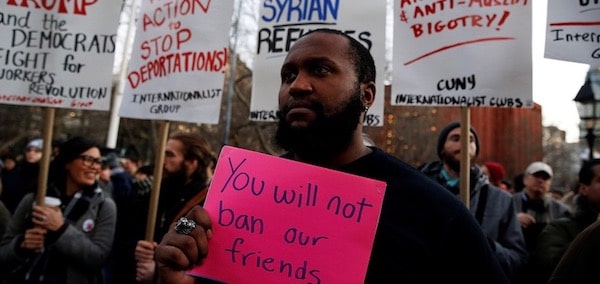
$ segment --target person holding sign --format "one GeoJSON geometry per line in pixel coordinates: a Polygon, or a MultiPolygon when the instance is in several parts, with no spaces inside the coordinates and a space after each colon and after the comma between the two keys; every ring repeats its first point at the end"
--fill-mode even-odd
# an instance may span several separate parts
{"type": "Polygon", "coordinates": [[[34,204],[36,197],[34,193],[27,194],[18,205],[9,226],[0,243],[0,272],[7,277],[7,283],[56,283],[99,284],[104,283],[102,267],[109,255],[114,239],[117,209],[113,199],[105,197],[96,180],[102,163],[100,152],[100,148],[96,142],[82,137],[74,137],[61,145],[59,154],[51,162],[48,177],[48,188],[44,205],[34,204]]]}
{"type": "MultiPolygon", "coordinates": [[[[470,173],[469,209],[480,224],[489,241],[502,268],[513,283],[518,280],[525,267],[527,256],[527,251],[525,242],[511,194],[492,184],[475,163],[480,151],[479,137],[475,129],[471,127],[469,133],[469,147],[468,151],[471,168],[470,173]]],[[[460,192],[461,142],[461,126],[459,121],[453,121],[441,129],[438,139],[437,152],[440,160],[425,164],[419,168],[425,174],[458,197],[460,192]]]]}
{"type": "MultiPolygon", "coordinates": [[[[161,183],[154,240],[160,240],[167,231],[171,223],[175,221],[186,213],[193,205],[202,205],[205,199],[216,162],[216,158],[209,143],[197,134],[187,133],[177,133],[170,136],[165,147],[165,159],[163,165],[163,171],[165,178],[161,183]]],[[[156,274],[154,256],[157,243],[146,240],[139,240],[135,248],[136,274],[136,280],[145,283],[154,282],[156,274]]],[[[143,213],[147,213],[147,210],[136,210],[143,213]]]]}
{"type": "MultiPolygon", "coordinates": [[[[276,137],[278,144],[288,151],[283,157],[306,163],[386,182],[385,195],[365,279],[356,279],[356,283],[504,283],[508,282],[478,224],[463,204],[437,184],[409,165],[375,147],[364,146],[362,134],[364,116],[375,100],[375,64],[368,50],[356,40],[340,31],[328,29],[316,29],[299,38],[288,52],[281,70],[281,85],[279,95],[279,119],[276,137]]],[[[179,222],[172,224],[156,250],[156,255],[161,283],[191,283],[205,281],[186,274],[187,270],[201,263],[209,255],[208,244],[212,235],[210,217],[204,208],[196,206],[179,222]]],[[[347,257],[353,257],[352,247],[347,247],[347,257]]]]}

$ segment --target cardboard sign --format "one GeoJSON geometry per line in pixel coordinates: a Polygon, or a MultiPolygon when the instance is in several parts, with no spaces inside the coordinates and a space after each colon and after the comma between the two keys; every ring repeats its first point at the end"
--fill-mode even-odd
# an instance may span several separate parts
{"type": "Polygon", "coordinates": [[[211,216],[213,227],[213,237],[209,242],[209,253],[203,264],[191,270],[191,274],[205,277],[228,283],[363,283],[365,277],[385,191],[386,183],[256,152],[225,146],[221,152],[204,207],[211,216]]]}
{"type": "Polygon", "coordinates": [[[421,1],[395,0],[394,7],[393,77],[391,100],[391,105],[470,107],[532,108],[534,104],[532,98],[531,1],[448,1],[426,0],[421,1]]]}
{"type": "Polygon", "coordinates": [[[6,104],[92,110],[108,110],[110,106],[112,87],[114,55],[117,43],[117,28],[122,3],[115,1],[22,1],[9,0],[0,2],[0,69],[0,103],[6,104]]]}
{"type": "Polygon", "coordinates": [[[545,57],[549,58],[589,64],[593,67],[600,67],[600,45],[598,39],[600,32],[600,1],[576,1],[548,0],[545,51],[545,57]]]}
{"type": "Polygon", "coordinates": [[[216,124],[219,120],[225,73],[229,59],[229,35],[234,1],[221,1],[199,0],[197,1],[143,1],[137,26],[135,39],[126,79],[125,91],[119,113],[120,116],[141,119],[164,120],[216,124]]]}
{"type": "Polygon", "coordinates": [[[385,56],[386,6],[386,1],[380,0],[363,1],[357,0],[292,1],[279,1],[261,0],[259,9],[257,39],[257,48],[254,59],[252,95],[249,119],[255,121],[277,121],[276,114],[278,107],[278,96],[281,79],[279,71],[289,49],[296,40],[308,31],[320,28],[328,28],[341,30],[355,38],[370,50],[375,62],[377,78],[376,77],[377,93],[374,104],[370,108],[365,119],[365,126],[383,126],[384,120],[384,76],[387,63],[385,56]]]}

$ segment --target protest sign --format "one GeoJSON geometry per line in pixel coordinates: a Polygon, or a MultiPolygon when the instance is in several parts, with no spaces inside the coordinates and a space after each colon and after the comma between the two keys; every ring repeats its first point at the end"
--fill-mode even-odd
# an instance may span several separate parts
{"type": "Polygon", "coordinates": [[[369,49],[375,61],[377,77],[375,82],[378,90],[374,104],[370,107],[365,119],[365,126],[383,126],[384,90],[384,76],[387,63],[385,58],[386,0],[363,1],[353,0],[296,1],[275,1],[261,0],[258,14],[257,52],[254,57],[252,96],[250,108],[250,120],[259,121],[277,121],[276,117],[280,78],[280,68],[287,53],[292,44],[301,36],[311,30],[319,28],[328,28],[341,30],[355,38],[369,49]]]}
{"type": "Polygon", "coordinates": [[[226,146],[221,152],[204,207],[210,214],[213,226],[213,236],[209,242],[209,253],[203,264],[193,269],[189,273],[229,283],[363,283],[365,277],[385,191],[386,183],[252,151],[226,146]]]}
{"type": "Polygon", "coordinates": [[[391,105],[482,107],[528,108],[533,107],[532,90],[531,21],[531,1],[448,1],[426,0],[422,1],[394,0],[394,11],[393,75],[391,101],[391,105]]]}
{"type": "Polygon", "coordinates": [[[0,3],[0,84],[3,88],[0,92],[0,103],[19,105],[30,105],[61,108],[95,110],[106,110],[110,108],[113,62],[116,43],[116,36],[121,4],[113,1],[88,1],[82,0],[64,1],[26,1],[7,0],[0,3]]]}
{"type": "Polygon", "coordinates": [[[600,1],[576,1],[548,0],[545,51],[544,57],[549,58],[589,64],[593,67],[600,67],[600,1]]]}
{"type": "Polygon", "coordinates": [[[125,89],[119,115],[125,117],[144,119],[176,121],[217,124],[219,120],[225,73],[229,58],[229,35],[234,1],[212,1],[208,0],[190,1],[174,1],[144,1],[141,6],[141,11],[137,25],[132,54],[126,77],[125,89]]]}

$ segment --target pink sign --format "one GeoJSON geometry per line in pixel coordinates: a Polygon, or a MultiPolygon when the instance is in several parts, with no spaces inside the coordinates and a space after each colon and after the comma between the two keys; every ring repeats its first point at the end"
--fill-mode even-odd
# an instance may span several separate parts
{"type": "Polygon", "coordinates": [[[213,237],[209,243],[209,254],[203,264],[191,270],[191,274],[218,280],[227,283],[363,283],[365,277],[385,191],[386,183],[269,155],[224,145],[221,152],[204,208],[211,214],[213,225],[213,237]]]}

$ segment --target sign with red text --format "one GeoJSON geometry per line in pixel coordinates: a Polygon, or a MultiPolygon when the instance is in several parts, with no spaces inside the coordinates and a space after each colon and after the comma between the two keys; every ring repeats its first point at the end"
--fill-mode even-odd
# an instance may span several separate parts
{"type": "Polygon", "coordinates": [[[546,31],[545,52],[544,57],[549,58],[589,64],[593,67],[600,67],[600,1],[576,1],[548,0],[546,31]]]}
{"type": "Polygon", "coordinates": [[[393,105],[467,107],[530,108],[534,105],[532,94],[532,51],[531,47],[532,25],[531,1],[524,0],[506,1],[482,1],[394,0],[394,14],[393,75],[391,99],[393,105]]]}
{"type": "Polygon", "coordinates": [[[209,253],[203,264],[192,269],[189,273],[228,283],[363,283],[365,277],[387,183],[247,150],[225,146],[221,152],[204,207],[211,215],[213,235],[209,242],[209,253]]]}
{"type": "Polygon", "coordinates": [[[384,77],[387,63],[385,57],[386,1],[382,0],[363,1],[357,0],[292,1],[279,1],[261,0],[259,10],[257,40],[257,50],[254,59],[252,95],[250,109],[250,120],[259,121],[277,121],[276,113],[278,109],[278,94],[281,81],[279,72],[284,59],[291,45],[301,36],[311,30],[319,28],[328,28],[341,30],[353,37],[369,49],[375,61],[377,77],[376,79],[377,91],[374,104],[369,108],[364,124],[368,126],[383,126],[384,90],[384,77]]]}
{"type": "Polygon", "coordinates": [[[221,1],[201,0],[195,1],[159,0],[142,1],[140,14],[138,18],[132,54],[126,76],[125,89],[119,113],[123,117],[215,124],[219,121],[225,74],[229,58],[229,36],[234,1],[221,1]]]}
{"type": "Polygon", "coordinates": [[[0,4],[0,71],[0,104],[24,105],[91,110],[106,110],[110,109],[113,64],[121,4],[114,1],[76,0],[36,1],[4,0],[0,4]]]}

